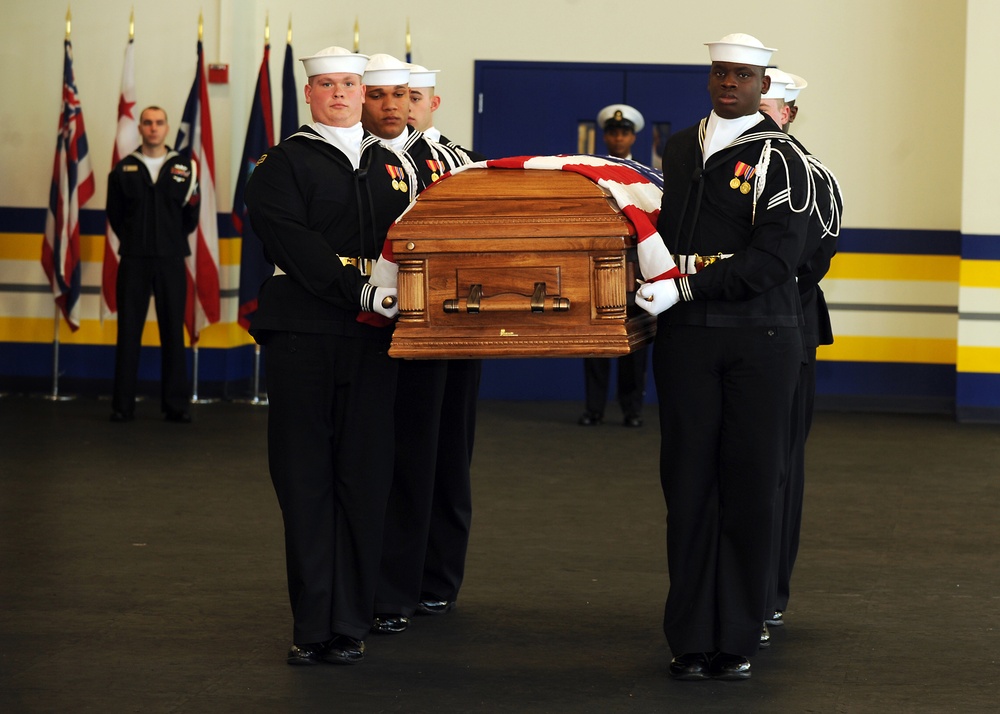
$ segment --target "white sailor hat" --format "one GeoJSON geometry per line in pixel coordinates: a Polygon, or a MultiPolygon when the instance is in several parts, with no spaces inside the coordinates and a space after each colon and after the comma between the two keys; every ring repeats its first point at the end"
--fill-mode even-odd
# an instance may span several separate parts
{"type": "Polygon", "coordinates": [[[346,73],[362,75],[369,60],[368,56],[351,52],[341,47],[331,46],[319,51],[311,57],[299,58],[303,63],[307,76],[310,77],[321,74],[336,73],[346,73]]]}
{"type": "Polygon", "coordinates": [[[597,117],[597,125],[604,130],[619,127],[629,129],[637,133],[644,127],[644,119],[641,113],[635,108],[625,104],[613,104],[602,108],[597,117]]]}
{"type": "Polygon", "coordinates": [[[770,63],[771,55],[778,50],[774,48],[767,48],[756,38],[750,35],[742,33],[735,33],[724,36],[720,41],[704,43],[709,47],[711,61],[740,63],[749,65],[765,67],[770,63]]]}
{"type": "Polygon", "coordinates": [[[779,69],[775,68],[766,68],[765,73],[771,80],[770,87],[766,93],[762,94],[761,99],[785,99],[787,87],[795,83],[791,76],[779,69]]]}
{"type": "Polygon", "coordinates": [[[404,85],[408,83],[410,76],[410,65],[390,55],[382,53],[378,53],[371,56],[363,76],[363,83],[372,86],[389,86],[404,85]]]}
{"type": "Polygon", "coordinates": [[[429,70],[423,66],[411,63],[409,66],[410,70],[409,81],[410,88],[428,88],[436,86],[436,76],[441,70],[429,70]]]}
{"type": "Polygon", "coordinates": [[[809,86],[805,79],[800,76],[788,73],[788,76],[792,79],[793,83],[785,87],[785,101],[790,102],[796,100],[801,90],[809,86]]]}

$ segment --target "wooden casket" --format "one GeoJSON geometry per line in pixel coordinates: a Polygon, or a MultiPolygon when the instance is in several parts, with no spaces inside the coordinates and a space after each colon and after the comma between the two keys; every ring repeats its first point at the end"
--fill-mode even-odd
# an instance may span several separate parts
{"type": "Polygon", "coordinates": [[[399,316],[390,351],[391,356],[406,358],[488,358],[594,356],[623,356],[651,339],[655,333],[655,319],[633,304],[638,275],[635,230],[602,188],[582,175],[566,171],[472,168],[447,177],[426,190],[387,233],[398,269],[399,316]]]}

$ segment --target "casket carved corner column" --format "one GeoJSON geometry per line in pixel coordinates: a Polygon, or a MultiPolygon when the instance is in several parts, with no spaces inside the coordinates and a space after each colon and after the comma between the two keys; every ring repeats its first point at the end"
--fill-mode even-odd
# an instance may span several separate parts
{"type": "Polygon", "coordinates": [[[424,322],[428,321],[427,308],[427,269],[426,260],[418,259],[399,259],[398,266],[397,288],[400,309],[399,314],[399,322],[424,322]]]}
{"type": "Polygon", "coordinates": [[[603,320],[623,320],[626,315],[626,289],[625,285],[626,271],[625,255],[620,254],[591,256],[592,266],[591,274],[593,282],[592,292],[594,312],[593,318],[603,320]]]}

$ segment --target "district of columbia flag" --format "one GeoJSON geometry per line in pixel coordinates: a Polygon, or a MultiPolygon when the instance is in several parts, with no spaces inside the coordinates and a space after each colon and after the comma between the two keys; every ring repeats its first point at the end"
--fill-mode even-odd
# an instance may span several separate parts
{"type": "Polygon", "coordinates": [[[186,103],[177,137],[175,149],[197,165],[200,189],[199,218],[198,226],[189,236],[191,254],[187,259],[188,287],[185,320],[192,346],[197,342],[202,327],[220,321],[219,255],[217,205],[214,181],[215,169],[212,127],[202,42],[200,38],[197,45],[198,61],[194,81],[186,103]]]}
{"type": "Polygon", "coordinates": [[[46,220],[41,261],[56,302],[72,331],[79,329],[79,304],[81,285],[79,210],[93,196],[95,188],[95,181],[89,158],[84,122],[73,71],[71,41],[67,38],[64,42],[64,65],[61,110],[46,220]]]}
{"type": "Polygon", "coordinates": [[[273,265],[265,258],[263,244],[253,231],[245,204],[245,187],[258,160],[274,143],[273,118],[269,72],[269,44],[265,44],[263,57],[254,94],[233,202],[232,220],[237,231],[242,236],[239,293],[238,321],[244,328],[249,329],[251,317],[257,308],[258,293],[261,285],[274,271],[273,265]]]}
{"type": "MultiPolygon", "coordinates": [[[[126,47],[122,76],[117,118],[117,127],[111,165],[113,169],[119,161],[139,148],[140,142],[138,130],[138,111],[135,106],[136,102],[134,75],[134,39],[130,38],[126,47]]],[[[118,252],[120,241],[108,221],[106,226],[101,289],[101,321],[117,312],[116,289],[119,260],[118,252]]]]}

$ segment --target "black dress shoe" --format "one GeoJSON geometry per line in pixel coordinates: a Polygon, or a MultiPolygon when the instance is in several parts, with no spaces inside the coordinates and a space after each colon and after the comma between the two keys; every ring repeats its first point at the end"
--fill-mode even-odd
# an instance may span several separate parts
{"type": "Polygon", "coordinates": [[[360,663],[365,657],[365,647],[364,642],[344,635],[337,635],[327,643],[327,649],[322,657],[323,661],[332,664],[344,664],[348,665],[360,663]]]}
{"type": "Polygon", "coordinates": [[[320,642],[300,645],[294,644],[288,652],[287,659],[287,664],[297,666],[322,664],[325,656],[329,649],[329,642],[320,642]]]}
{"type": "Polygon", "coordinates": [[[709,679],[710,673],[710,665],[707,653],[686,653],[673,658],[669,667],[669,675],[675,679],[689,681],[709,679]]]}
{"type": "Polygon", "coordinates": [[[765,623],[770,626],[780,626],[784,625],[783,612],[782,610],[775,610],[770,618],[766,619],[765,623]]]}
{"type": "Polygon", "coordinates": [[[594,426],[602,424],[603,418],[603,414],[597,412],[585,411],[578,421],[578,424],[582,426],[594,426]]]}
{"type": "Polygon", "coordinates": [[[416,610],[417,614],[426,615],[442,615],[447,613],[456,607],[456,601],[451,600],[423,599],[418,604],[416,610]]]}
{"type": "Polygon", "coordinates": [[[642,427],[643,425],[643,421],[641,417],[637,414],[629,414],[624,417],[624,426],[633,428],[642,427]]]}
{"type": "Polygon", "coordinates": [[[170,411],[165,414],[165,420],[169,422],[180,423],[191,423],[192,419],[189,413],[185,411],[170,411]]]}
{"type": "Polygon", "coordinates": [[[751,666],[748,658],[743,656],[719,652],[715,654],[711,661],[710,672],[712,678],[722,680],[728,680],[732,681],[749,679],[751,676],[751,666]]]}
{"type": "Polygon", "coordinates": [[[409,624],[409,618],[398,614],[376,614],[373,619],[371,631],[378,634],[396,634],[404,632],[407,628],[409,624]]]}
{"type": "Polygon", "coordinates": [[[131,414],[126,414],[122,412],[118,411],[113,411],[110,417],[111,422],[119,423],[123,423],[132,421],[135,417],[131,414]]]}
{"type": "Polygon", "coordinates": [[[759,648],[765,648],[770,646],[771,642],[771,635],[766,621],[762,626],[759,643],[759,648]]]}

